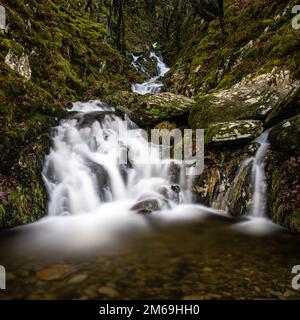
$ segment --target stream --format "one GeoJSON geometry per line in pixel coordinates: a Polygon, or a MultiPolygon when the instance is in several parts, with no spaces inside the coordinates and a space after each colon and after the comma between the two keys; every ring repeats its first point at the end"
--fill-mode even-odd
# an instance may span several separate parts
{"type": "MultiPolygon", "coordinates": [[[[260,145],[255,157],[245,161],[252,164],[253,204],[248,216],[242,219],[233,219],[222,210],[222,199],[211,208],[193,204],[191,192],[191,178],[185,174],[185,164],[177,165],[177,175],[173,175],[173,162],[160,160],[160,147],[151,145],[132,121],[116,114],[114,109],[99,100],[86,102],[75,102],[66,119],[53,131],[53,148],[46,158],[42,174],[49,196],[48,216],[33,224],[0,232],[0,262],[7,270],[7,291],[0,291],[0,298],[7,299],[239,299],[300,299],[300,293],[291,289],[292,267],[300,263],[300,239],[270,222],[266,217],[264,158],[269,147],[267,131],[256,140],[260,145]],[[148,214],[138,214],[136,208],[145,213],[145,203],[155,207],[155,212],[148,214]]],[[[132,90],[139,94],[158,94],[163,88],[162,78],[169,70],[154,47],[150,55],[157,63],[157,76],[149,76],[143,84],[132,84],[132,90]]],[[[147,76],[147,72],[139,62],[142,57],[133,55],[132,64],[147,76]]]]}

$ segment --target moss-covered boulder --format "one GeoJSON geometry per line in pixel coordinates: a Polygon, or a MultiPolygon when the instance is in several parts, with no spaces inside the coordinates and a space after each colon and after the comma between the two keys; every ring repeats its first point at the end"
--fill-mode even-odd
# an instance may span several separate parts
{"type": "Polygon", "coordinates": [[[189,125],[193,128],[206,128],[208,124],[219,122],[250,119],[257,120],[264,120],[270,111],[271,111],[284,99],[285,95],[282,95],[277,91],[264,83],[262,84],[239,84],[227,90],[218,91],[214,93],[202,96],[198,96],[196,99],[196,103],[189,117],[189,125]]]}
{"type": "Polygon", "coordinates": [[[289,153],[293,153],[300,156],[300,138],[299,140],[300,132],[300,115],[299,115],[292,118],[285,120],[273,128],[270,133],[270,141],[273,147],[273,148],[289,153]]]}
{"type": "Polygon", "coordinates": [[[149,127],[154,127],[163,121],[180,122],[186,122],[189,113],[195,102],[194,100],[181,95],[178,95],[166,92],[155,95],[140,96],[140,95],[128,92],[120,92],[114,95],[106,97],[106,102],[118,109],[119,112],[127,114],[130,118],[133,121],[142,128],[149,127]]]}
{"type": "Polygon", "coordinates": [[[242,144],[248,142],[252,140],[258,136],[263,132],[263,125],[261,121],[257,120],[238,120],[240,121],[224,122],[216,123],[209,125],[205,132],[205,143],[208,145],[223,146],[235,144],[242,144]]]}
{"type": "Polygon", "coordinates": [[[300,113],[300,87],[297,86],[291,90],[286,96],[285,99],[281,100],[276,106],[270,113],[266,119],[265,122],[265,128],[269,128],[277,124],[283,120],[286,119],[291,118],[295,116],[300,113]]]}
{"type": "Polygon", "coordinates": [[[186,115],[187,116],[194,104],[194,100],[193,100],[181,95],[177,95],[167,92],[156,95],[152,95],[145,97],[147,98],[142,99],[140,108],[136,109],[131,113],[131,117],[136,123],[150,126],[165,120],[174,119],[181,117],[186,115]]]}

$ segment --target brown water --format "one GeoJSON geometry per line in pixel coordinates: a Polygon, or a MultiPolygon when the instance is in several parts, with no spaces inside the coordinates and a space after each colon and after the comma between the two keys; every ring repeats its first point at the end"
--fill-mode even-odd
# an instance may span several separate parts
{"type": "MultiPolygon", "coordinates": [[[[276,230],[258,235],[241,232],[238,222],[216,215],[209,215],[204,218],[173,224],[164,224],[148,217],[151,227],[138,233],[134,228],[122,233],[121,240],[110,246],[87,246],[82,250],[77,251],[75,247],[62,249],[64,245],[46,245],[47,241],[39,242],[30,228],[21,228],[0,233],[0,263],[6,267],[7,275],[7,290],[0,293],[2,299],[162,299],[300,299],[300,293],[291,288],[292,277],[291,270],[294,265],[300,264],[300,238],[281,230],[276,230]]],[[[38,225],[39,232],[44,233],[43,227],[38,225]]]]}

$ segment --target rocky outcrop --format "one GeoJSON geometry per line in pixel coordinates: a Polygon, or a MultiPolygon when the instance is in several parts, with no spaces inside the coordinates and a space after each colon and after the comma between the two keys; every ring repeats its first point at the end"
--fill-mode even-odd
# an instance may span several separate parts
{"type": "Polygon", "coordinates": [[[153,128],[158,124],[164,121],[185,122],[195,102],[194,100],[180,95],[176,95],[168,92],[152,95],[141,96],[133,93],[125,92],[120,92],[112,96],[106,97],[106,101],[111,105],[117,108],[120,112],[129,116],[131,120],[141,127],[151,127],[153,128]]]}
{"type": "Polygon", "coordinates": [[[229,90],[217,92],[213,94],[198,97],[197,102],[190,115],[189,119],[189,123],[192,128],[204,128],[211,123],[240,120],[263,120],[267,115],[278,102],[280,98],[277,92],[265,87],[252,86],[251,89],[244,87],[241,89],[235,89],[233,88],[229,90]]]}
{"type": "Polygon", "coordinates": [[[246,142],[249,142],[254,139],[258,136],[263,132],[263,125],[261,121],[253,120],[241,120],[239,121],[226,122],[214,123],[209,125],[205,132],[205,143],[208,145],[217,145],[221,146],[233,144],[242,144],[246,142]]]}
{"type": "Polygon", "coordinates": [[[217,91],[211,94],[203,95],[199,95],[196,99],[196,103],[189,117],[189,123],[192,128],[203,128],[212,123],[228,121],[243,120],[259,120],[264,121],[271,112],[275,110],[282,109],[289,99],[293,99],[298,92],[299,81],[294,81],[290,78],[290,74],[288,70],[280,70],[274,69],[270,74],[250,75],[246,77],[240,82],[231,87],[230,89],[217,91]]]}
{"type": "Polygon", "coordinates": [[[295,117],[285,120],[273,128],[270,133],[270,139],[271,143],[275,150],[279,150],[288,153],[293,153],[300,156],[300,115],[295,116],[295,117]]]}
{"type": "Polygon", "coordinates": [[[283,226],[293,232],[300,233],[300,179],[299,175],[300,169],[300,156],[290,155],[285,152],[281,152],[271,151],[267,160],[266,167],[266,171],[268,190],[268,213],[271,219],[276,223],[283,226]]]}
{"type": "Polygon", "coordinates": [[[206,160],[206,164],[204,173],[194,179],[192,191],[194,196],[195,201],[224,211],[234,216],[241,216],[246,214],[251,204],[252,190],[250,175],[251,175],[252,163],[251,161],[245,162],[246,159],[251,159],[255,154],[259,146],[256,142],[241,149],[237,146],[233,146],[230,148],[220,148],[207,151],[206,160]]]}

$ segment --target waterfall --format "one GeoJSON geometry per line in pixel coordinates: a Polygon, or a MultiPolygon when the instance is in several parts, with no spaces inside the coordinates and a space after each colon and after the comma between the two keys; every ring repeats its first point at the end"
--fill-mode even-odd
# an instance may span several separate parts
{"type": "MultiPolygon", "coordinates": [[[[86,102],[75,102],[68,118],[61,121],[60,125],[55,129],[53,136],[53,147],[46,159],[43,171],[43,176],[50,198],[48,211],[50,216],[76,215],[101,210],[101,206],[107,203],[121,205],[125,208],[130,208],[143,201],[152,201],[159,210],[172,208],[181,203],[189,203],[191,199],[191,180],[186,174],[186,169],[184,164],[179,165],[169,159],[161,159],[162,146],[152,145],[140,129],[128,118],[123,119],[115,113],[114,109],[98,100],[86,102]]],[[[150,54],[157,62],[158,76],[134,88],[142,94],[146,92],[157,93],[162,86],[159,79],[169,70],[162,61],[154,52],[150,54]]],[[[138,58],[134,56],[134,64],[142,71],[142,67],[138,62],[138,58]]]]}
{"type": "Polygon", "coordinates": [[[253,184],[253,196],[252,205],[250,211],[250,216],[255,217],[264,217],[266,214],[267,201],[266,200],[266,193],[267,189],[265,171],[265,158],[268,150],[270,146],[268,139],[269,131],[265,131],[254,141],[260,144],[260,146],[256,153],[255,157],[253,160],[252,175],[251,179],[253,184]]]}
{"type": "Polygon", "coordinates": [[[259,144],[259,147],[254,157],[249,157],[244,160],[240,165],[239,169],[232,183],[232,187],[228,189],[224,196],[221,192],[213,203],[212,207],[218,209],[226,211],[228,210],[231,200],[230,200],[233,190],[239,179],[244,170],[250,165],[252,166],[251,171],[251,175],[250,179],[252,186],[252,201],[250,209],[248,211],[248,216],[255,218],[262,218],[266,216],[267,203],[266,196],[267,187],[266,183],[265,168],[265,158],[270,145],[268,140],[269,130],[262,133],[254,142],[259,144]]]}
{"type": "MultiPolygon", "coordinates": [[[[184,176],[179,173],[178,181],[181,186],[176,187],[171,178],[172,162],[160,159],[160,147],[151,145],[137,127],[128,119],[123,120],[115,114],[114,110],[104,105],[99,101],[91,101],[86,103],[74,103],[69,119],[62,120],[54,134],[53,141],[54,146],[46,160],[43,171],[43,176],[50,196],[49,215],[71,215],[92,212],[104,203],[113,202],[128,201],[128,205],[147,199],[158,199],[161,208],[172,207],[178,203],[186,202],[190,199],[184,176]],[[120,163],[122,154],[126,154],[128,158],[127,164],[120,163]]],[[[180,171],[184,170],[183,166],[180,171]]]]}
{"type": "MultiPolygon", "coordinates": [[[[149,73],[147,72],[143,66],[138,60],[142,59],[143,55],[139,55],[139,56],[132,55],[133,59],[132,65],[139,71],[143,73],[149,79],[144,82],[145,83],[139,84],[133,84],[132,87],[132,91],[141,95],[151,94],[155,94],[160,93],[162,88],[163,88],[163,84],[161,80],[160,79],[165,76],[168,71],[170,70],[163,61],[161,57],[156,54],[155,52],[151,52],[149,57],[155,61],[156,61],[157,68],[157,75],[153,77],[150,77],[149,73]]],[[[154,50],[156,48],[156,44],[154,44],[153,46],[154,50]]]]}

